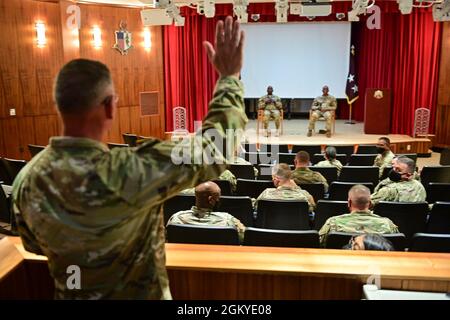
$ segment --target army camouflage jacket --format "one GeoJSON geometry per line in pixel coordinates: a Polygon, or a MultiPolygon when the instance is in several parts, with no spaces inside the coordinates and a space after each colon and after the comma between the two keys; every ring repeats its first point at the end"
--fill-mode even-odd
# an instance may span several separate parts
{"type": "Polygon", "coordinates": [[[370,210],[365,211],[355,211],[351,213],[332,217],[328,219],[322,227],[319,232],[320,241],[322,245],[325,245],[328,234],[333,231],[337,232],[358,233],[397,233],[399,232],[398,228],[390,219],[373,214],[370,210]]]}
{"type": "Polygon", "coordinates": [[[215,152],[215,164],[207,164],[203,162],[187,161],[185,156],[202,159],[205,149],[219,149],[209,137],[201,133],[214,127],[220,135],[225,136],[225,129],[243,129],[247,121],[244,110],[243,89],[241,82],[235,77],[225,77],[218,80],[208,113],[203,122],[202,128],[193,139],[188,139],[176,144],[166,141],[150,140],[134,148],[117,148],[110,150],[103,143],[85,138],[63,137],[52,138],[48,147],[32,159],[19,174],[13,185],[13,199],[18,229],[26,250],[47,256],[50,273],[55,281],[55,298],[64,299],[171,299],[165,263],[165,240],[162,207],[164,201],[186,188],[217,177],[226,167],[222,152],[215,152]],[[82,280],[80,288],[71,289],[67,284],[69,266],[78,266],[82,280]]]}

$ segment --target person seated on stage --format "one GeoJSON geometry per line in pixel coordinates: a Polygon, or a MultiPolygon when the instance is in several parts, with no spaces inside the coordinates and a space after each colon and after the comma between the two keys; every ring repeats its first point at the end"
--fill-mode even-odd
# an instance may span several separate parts
{"type": "MultiPolygon", "coordinates": [[[[232,192],[236,192],[237,180],[235,176],[231,171],[227,170],[226,170],[222,172],[222,174],[216,179],[219,180],[225,180],[230,182],[232,192]]],[[[195,193],[195,187],[191,188],[185,189],[180,192],[180,194],[189,195],[194,195],[195,193]]]]}
{"type": "Polygon", "coordinates": [[[268,129],[270,120],[274,120],[277,131],[276,134],[278,136],[281,120],[282,105],[281,100],[277,95],[273,95],[273,87],[268,85],[267,90],[267,94],[261,97],[258,102],[258,110],[264,110],[263,125],[266,132],[266,136],[270,135],[268,129]]]}
{"type": "MultiPolygon", "coordinates": [[[[382,188],[390,184],[395,183],[388,177],[379,182],[377,186],[375,187],[374,192],[376,192],[382,188]]],[[[392,167],[396,164],[398,159],[401,158],[407,158],[407,156],[401,155],[402,156],[398,156],[394,157],[391,163],[392,167]]],[[[414,179],[418,181],[420,181],[420,176],[415,170],[414,175],[414,179]]]]}
{"type": "Polygon", "coordinates": [[[307,136],[309,137],[312,136],[312,130],[314,130],[316,121],[321,117],[324,117],[326,121],[326,136],[331,138],[332,115],[331,111],[335,111],[337,107],[337,103],[336,98],[329,94],[329,89],[326,84],[322,89],[323,95],[315,98],[311,107],[312,111],[310,116],[307,136]]]}
{"type": "Polygon", "coordinates": [[[168,220],[167,225],[176,224],[199,225],[219,226],[224,227],[228,226],[236,228],[239,234],[240,241],[242,242],[245,230],[245,226],[239,220],[228,213],[216,211],[220,201],[221,191],[219,187],[216,183],[210,181],[198,185],[195,189],[196,204],[189,210],[180,211],[172,215],[170,219],[168,220]]]}
{"type": "Polygon", "coordinates": [[[307,191],[300,188],[292,179],[292,173],[290,167],[284,163],[276,165],[272,168],[272,179],[274,184],[276,188],[268,188],[263,191],[256,200],[255,208],[259,200],[303,200],[308,202],[310,213],[314,210],[315,206],[315,202],[312,196],[307,191]]]}
{"type": "Polygon", "coordinates": [[[325,192],[328,192],[328,185],[327,181],[324,176],[320,173],[312,170],[307,167],[310,166],[310,157],[308,152],[304,151],[299,151],[296,155],[295,160],[294,158],[295,169],[292,174],[292,177],[296,184],[300,185],[303,184],[319,183],[323,183],[325,188],[325,192]]]}
{"type": "Polygon", "coordinates": [[[384,251],[395,251],[394,247],[391,241],[379,234],[373,233],[368,233],[370,234],[365,234],[357,236],[353,236],[350,240],[348,245],[344,246],[343,249],[356,250],[384,251]]]}
{"type": "Polygon", "coordinates": [[[374,162],[374,166],[376,166],[380,168],[379,174],[380,178],[382,176],[384,168],[391,165],[392,161],[395,156],[393,152],[391,151],[390,146],[390,139],[386,137],[381,137],[378,141],[377,146],[377,150],[378,154],[375,159],[374,162]]]}
{"type": "Polygon", "coordinates": [[[330,217],[325,223],[319,231],[320,243],[325,246],[328,234],[333,231],[335,232],[358,233],[397,233],[399,232],[398,228],[390,219],[373,214],[369,209],[371,204],[370,190],[366,186],[360,185],[355,185],[349,190],[348,197],[348,206],[351,213],[330,217]]]}
{"type": "Polygon", "coordinates": [[[381,201],[410,202],[421,202],[426,200],[426,192],[424,186],[414,178],[415,164],[413,160],[407,157],[399,157],[391,170],[389,174],[389,179],[394,182],[376,189],[378,190],[372,194],[371,199],[374,205],[381,201]]]}
{"type": "Polygon", "coordinates": [[[337,152],[335,147],[330,146],[325,149],[325,153],[324,156],[326,160],[318,162],[315,166],[320,167],[336,167],[339,175],[341,170],[343,166],[341,162],[340,161],[336,159],[336,156],[337,152]]]}

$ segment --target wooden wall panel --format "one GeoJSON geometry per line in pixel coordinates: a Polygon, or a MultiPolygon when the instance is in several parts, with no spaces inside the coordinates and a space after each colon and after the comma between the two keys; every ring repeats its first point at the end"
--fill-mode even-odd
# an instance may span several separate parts
{"type": "Polygon", "coordinates": [[[450,22],[444,22],[443,27],[442,42],[440,64],[439,79],[437,108],[436,119],[436,141],[435,145],[441,147],[450,147],[450,54],[449,56],[450,49],[450,22]]]}
{"type": "Polygon", "coordinates": [[[139,135],[164,137],[164,81],[162,31],[160,27],[152,27],[152,49],[147,51],[142,46],[142,27],[139,9],[113,7],[94,5],[79,5],[81,13],[80,47],[74,51],[66,40],[70,38],[63,26],[66,20],[64,7],[70,2],[45,2],[33,0],[0,0],[0,17],[4,34],[0,51],[0,156],[24,159],[29,159],[27,144],[47,144],[50,137],[61,133],[62,125],[52,99],[52,89],[54,78],[66,60],[77,56],[102,61],[111,69],[119,100],[115,121],[105,138],[105,142],[122,143],[122,133],[131,132],[139,135]],[[124,57],[112,47],[114,43],[114,31],[118,30],[120,19],[127,22],[127,28],[132,34],[133,48],[124,57]],[[140,117],[139,93],[143,91],[159,91],[159,116],[140,117]],[[35,23],[38,19],[46,24],[47,45],[41,49],[37,47],[35,41],[35,23]],[[93,25],[101,26],[102,32],[103,46],[99,49],[94,48],[91,42],[93,25]],[[12,108],[16,109],[16,116],[10,116],[8,111],[12,108]]]}
{"type": "Polygon", "coordinates": [[[164,131],[164,85],[162,39],[162,31],[160,27],[151,27],[152,47],[150,51],[144,50],[141,45],[143,30],[139,10],[134,9],[111,7],[104,7],[100,11],[98,6],[86,5],[80,5],[82,14],[82,28],[80,32],[80,57],[100,60],[110,68],[113,76],[116,91],[119,96],[118,108],[119,106],[118,116],[112,129],[106,137],[107,141],[121,143],[122,139],[121,133],[129,132],[141,135],[158,137],[163,138],[164,131]],[[134,112],[138,111],[139,95],[143,91],[158,91],[160,96],[159,115],[154,118],[140,117],[140,113],[136,114],[134,112]],[[127,30],[132,33],[133,48],[129,50],[127,55],[122,56],[118,51],[112,49],[115,42],[114,31],[119,29],[120,20],[127,21],[127,30]],[[102,30],[102,48],[96,48],[92,46],[92,26],[99,26],[102,30]],[[119,110],[126,107],[126,110],[119,110]],[[120,132],[116,131],[118,127],[120,132]]]}

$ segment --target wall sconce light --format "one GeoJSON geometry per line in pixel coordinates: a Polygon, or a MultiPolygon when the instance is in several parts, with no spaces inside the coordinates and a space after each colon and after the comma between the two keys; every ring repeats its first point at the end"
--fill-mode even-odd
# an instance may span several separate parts
{"type": "Polygon", "coordinates": [[[152,43],[151,42],[151,33],[149,29],[150,28],[144,28],[144,34],[143,32],[144,40],[144,47],[146,50],[150,50],[151,48],[152,43]]]}
{"type": "Polygon", "coordinates": [[[41,48],[41,47],[45,47],[46,43],[47,44],[45,32],[45,24],[42,22],[39,21],[35,23],[36,34],[36,38],[37,46],[41,48]]]}
{"type": "Polygon", "coordinates": [[[102,40],[101,35],[102,37],[101,30],[98,26],[94,26],[92,30],[93,36],[93,45],[95,48],[99,48],[102,47],[102,40]]]}

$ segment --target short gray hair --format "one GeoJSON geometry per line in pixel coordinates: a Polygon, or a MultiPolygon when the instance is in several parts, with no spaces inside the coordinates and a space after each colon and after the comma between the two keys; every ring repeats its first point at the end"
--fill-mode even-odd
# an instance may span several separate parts
{"type": "Polygon", "coordinates": [[[411,159],[405,156],[402,156],[397,158],[397,163],[399,163],[406,164],[407,166],[408,173],[414,173],[416,165],[415,164],[414,160],[411,159]]]}
{"type": "Polygon", "coordinates": [[[363,185],[359,184],[357,184],[352,187],[349,191],[348,195],[350,200],[351,200],[353,205],[357,208],[361,210],[367,209],[369,207],[370,203],[370,196],[371,196],[369,188],[363,185]]]}
{"type": "Polygon", "coordinates": [[[275,176],[276,176],[283,180],[287,180],[291,179],[292,173],[290,168],[288,164],[283,163],[279,163],[281,164],[274,165],[272,169],[272,175],[275,176]]]}

